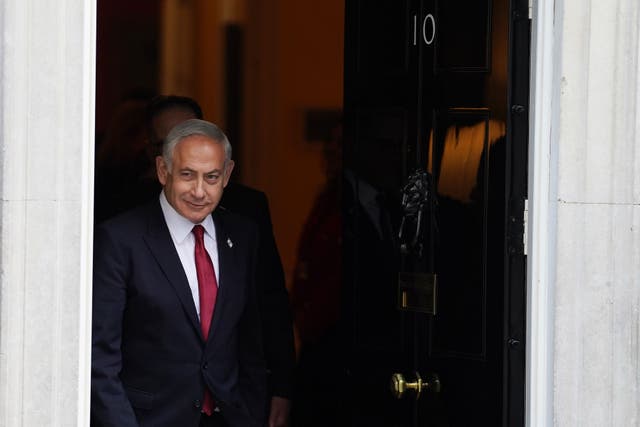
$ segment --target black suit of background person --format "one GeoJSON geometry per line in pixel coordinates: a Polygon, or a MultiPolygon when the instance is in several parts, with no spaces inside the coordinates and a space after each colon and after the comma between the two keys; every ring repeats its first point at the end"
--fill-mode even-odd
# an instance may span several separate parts
{"type": "MultiPolygon", "coordinates": [[[[269,427],[285,426],[288,422],[295,364],[295,353],[293,341],[292,319],[282,266],[273,233],[267,198],[264,193],[238,183],[230,182],[224,190],[220,205],[231,212],[246,216],[258,224],[259,238],[257,280],[258,303],[262,321],[264,352],[269,373],[268,383],[271,399],[269,410],[269,427]]],[[[148,136],[146,151],[148,160],[147,167],[141,167],[134,184],[116,189],[106,187],[100,194],[100,187],[97,183],[97,193],[96,218],[100,220],[122,210],[134,201],[139,202],[156,198],[160,191],[160,185],[156,177],[153,160],[159,152],[164,139],[173,126],[185,120],[203,117],[202,110],[196,101],[188,97],[173,96],[157,96],[149,102],[144,113],[146,128],[142,128],[148,136]]]]}
{"type": "Polygon", "coordinates": [[[188,120],[173,129],[157,162],[158,177],[163,187],[158,199],[104,222],[97,227],[94,262],[91,412],[91,425],[95,427],[190,427],[263,426],[267,399],[266,376],[255,287],[258,231],[253,221],[222,209],[219,202],[232,170],[231,148],[224,134],[213,124],[200,120],[188,120]],[[202,326],[206,306],[215,308],[209,312],[211,326],[202,326]],[[198,246],[197,229],[204,230],[204,248],[198,246]],[[211,270],[206,270],[207,259],[211,270]]]}

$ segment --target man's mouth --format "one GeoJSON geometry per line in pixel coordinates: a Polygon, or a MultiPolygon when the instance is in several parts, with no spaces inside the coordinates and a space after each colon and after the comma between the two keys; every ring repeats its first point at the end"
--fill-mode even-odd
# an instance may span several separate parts
{"type": "Polygon", "coordinates": [[[208,204],[204,203],[195,203],[187,201],[185,201],[189,206],[195,209],[200,209],[204,208],[208,206],[208,204]]]}

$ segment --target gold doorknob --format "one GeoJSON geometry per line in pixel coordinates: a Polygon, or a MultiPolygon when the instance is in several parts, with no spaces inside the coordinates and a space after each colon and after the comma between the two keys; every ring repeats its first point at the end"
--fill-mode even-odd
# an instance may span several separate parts
{"type": "Polygon", "coordinates": [[[438,377],[435,373],[430,376],[429,381],[423,381],[419,373],[416,371],[416,380],[413,382],[407,382],[402,374],[396,372],[392,375],[390,384],[392,393],[397,399],[401,399],[409,391],[415,394],[415,400],[419,399],[423,391],[431,391],[436,393],[440,391],[440,382],[438,377]]]}

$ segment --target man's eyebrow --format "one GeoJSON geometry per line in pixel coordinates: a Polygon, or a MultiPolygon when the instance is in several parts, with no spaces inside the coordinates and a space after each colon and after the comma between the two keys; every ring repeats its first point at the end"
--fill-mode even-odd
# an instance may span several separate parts
{"type": "MultiPolygon", "coordinates": [[[[206,172],[202,173],[205,175],[208,175],[218,173],[222,173],[222,169],[216,169],[206,172]]],[[[185,167],[178,170],[181,172],[193,172],[197,173],[197,171],[189,167],[185,167]]]]}

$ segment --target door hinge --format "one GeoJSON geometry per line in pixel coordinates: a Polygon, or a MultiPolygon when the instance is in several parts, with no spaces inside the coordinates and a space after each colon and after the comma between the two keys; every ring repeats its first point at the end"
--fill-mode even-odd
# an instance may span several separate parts
{"type": "Polygon", "coordinates": [[[526,255],[528,226],[527,222],[528,210],[528,199],[521,198],[510,200],[510,214],[508,218],[507,233],[507,244],[509,255],[526,255]]]}
{"type": "Polygon", "coordinates": [[[533,12],[533,0],[527,0],[528,3],[525,5],[524,0],[522,0],[517,2],[512,12],[512,17],[515,21],[532,20],[533,12]]]}
{"type": "Polygon", "coordinates": [[[523,235],[523,252],[525,256],[527,256],[528,240],[528,233],[529,229],[528,224],[528,199],[524,200],[523,222],[523,228],[524,226],[523,235]]]}

